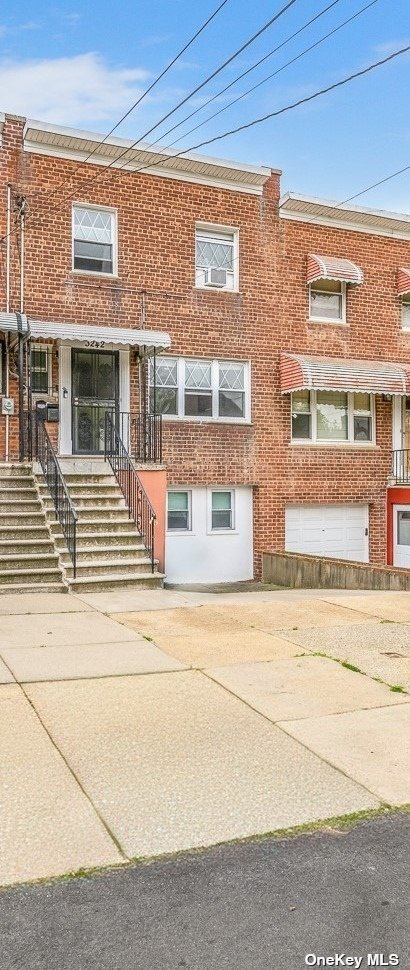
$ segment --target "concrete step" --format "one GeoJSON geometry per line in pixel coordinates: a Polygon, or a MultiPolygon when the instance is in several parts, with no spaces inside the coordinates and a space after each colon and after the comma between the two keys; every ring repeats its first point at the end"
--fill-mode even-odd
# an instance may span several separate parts
{"type": "Polygon", "coordinates": [[[0,532],[0,557],[5,556],[8,552],[21,556],[35,556],[36,558],[45,554],[54,555],[54,545],[49,538],[25,539],[18,538],[3,540],[0,532]]]}
{"type": "Polygon", "coordinates": [[[35,513],[41,509],[41,505],[39,499],[33,497],[29,500],[25,501],[16,500],[16,501],[5,499],[1,493],[0,496],[0,515],[9,512],[13,514],[21,512],[33,512],[35,513]]]}
{"type": "MultiPolygon", "coordinates": [[[[97,534],[97,533],[104,534],[113,533],[120,534],[123,532],[129,533],[134,525],[127,515],[120,519],[116,518],[109,519],[105,518],[86,518],[80,517],[77,523],[77,531],[79,535],[87,532],[97,534]]],[[[138,530],[134,526],[134,535],[139,535],[138,530]]]]}
{"type": "Polygon", "coordinates": [[[0,478],[19,478],[23,477],[32,476],[32,469],[31,465],[26,464],[12,463],[0,463],[0,478]]]}
{"type": "Polygon", "coordinates": [[[110,510],[118,508],[126,508],[125,500],[122,493],[111,495],[83,495],[79,496],[70,494],[70,498],[76,510],[80,511],[83,509],[105,509],[110,510]]]}
{"type": "Polygon", "coordinates": [[[48,580],[51,582],[62,582],[61,570],[56,568],[34,568],[17,569],[19,568],[4,570],[0,568],[0,585],[7,584],[12,585],[22,583],[37,582],[44,582],[48,580]]]}
{"type": "Polygon", "coordinates": [[[90,480],[85,482],[83,481],[79,482],[75,481],[71,482],[66,481],[66,484],[69,491],[70,495],[74,496],[80,493],[88,495],[93,495],[98,493],[105,494],[109,494],[114,491],[118,492],[122,494],[118,484],[116,480],[108,478],[108,480],[100,480],[96,481],[90,480]]]}
{"type": "Polygon", "coordinates": [[[15,479],[11,478],[0,479],[0,495],[2,496],[6,495],[16,499],[24,499],[25,497],[29,498],[36,494],[36,491],[34,483],[31,478],[23,479],[19,478],[15,479]]]}
{"type": "Polygon", "coordinates": [[[20,525],[20,519],[18,525],[9,524],[9,518],[5,516],[6,524],[0,524],[0,541],[7,541],[11,543],[17,540],[33,541],[38,540],[42,541],[46,540],[50,541],[48,530],[44,520],[40,523],[35,525],[20,525]]]}
{"type": "Polygon", "coordinates": [[[97,521],[109,523],[116,521],[120,522],[123,521],[129,522],[130,518],[128,509],[124,504],[124,507],[112,505],[98,508],[99,507],[85,507],[85,508],[77,506],[74,510],[78,513],[79,521],[97,521]]]}
{"type": "MultiPolygon", "coordinates": [[[[12,593],[16,595],[26,593],[49,593],[51,592],[68,593],[68,586],[62,582],[55,582],[45,583],[37,582],[14,584],[4,583],[0,585],[0,596],[12,593]]],[[[45,604],[45,612],[47,608],[45,604]]]]}
{"type": "Polygon", "coordinates": [[[57,552],[50,553],[24,554],[11,552],[13,553],[0,555],[0,574],[5,571],[29,570],[37,566],[43,570],[59,568],[59,561],[57,552]]]}
{"type": "MultiPolygon", "coordinates": [[[[119,548],[124,549],[131,549],[142,545],[142,540],[140,535],[136,529],[132,531],[127,531],[123,530],[115,532],[106,531],[96,532],[88,532],[80,531],[78,534],[78,545],[84,550],[88,548],[96,549],[112,549],[116,551],[119,548]]],[[[58,548],[63,544],[63,538],[56,534],[54,540],[58,548]]]]}
{"type": "Polygon", "coordinates": [[[136,543],[128,545],[113,544],[107,545],[99,545],[87,546],[82,543],[77,545],[77,556],[79,561],[84,560],[106,561],[111,558],[121,562],[125,562],[137,560],[141,556],[146,557],[146,548],[137,536],[136,543]]]}
{"type": "Polygon", "coordinates": [[[44,514],[41,510],[37,512],[31,511],[23,511],[19,513],[15,512],[0,512],[0,533],[3,526],[8,527],[21,527],[30,529],[36,526],[43,526],[44,530],[46,527],[44,514]]]}
{"type": "MultiPolygon", "coordinates": [[[[77,579],[85,577],[92,578],[96,578],[101,575],[106,576],[117,576],[121,575],[125,580],[130,575],[134,576],[149,572],[151,567],[151,560],[146,555],[138,559],[128,562],[121,560],[93,560],[77,561],[77,579]]],[[[66,572],[68,577],[72,576],[73,568],[68,562],[66,566],[66,572]]]]}
{"type": "Polygon", "coordinates": [[[88,592],[94,591],[95,592],[118,588],[127,589],[132,588],[136,589],[149,588],[161,588],[163,584],[164,575],[159,573],[145,572],[147,573],[129,574],[126,576],[119,574],[105,575],[103,574],[93,578],[88,577],[72,579],[68,578],[69,586],[73,592],[81,591],[88,592]]]}

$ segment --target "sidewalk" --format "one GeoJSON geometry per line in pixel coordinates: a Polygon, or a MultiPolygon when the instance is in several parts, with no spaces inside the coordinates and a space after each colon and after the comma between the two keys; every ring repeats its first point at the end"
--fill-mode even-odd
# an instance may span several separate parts
{"type": "Polygon", "coordinates": [[[410,663],[410,594],[319,591],[271,591],[228,593],[149,590],[73,595],[0,596],[0,754],[3,776],[0,816],[0,884],[6,885],[188,849],[248,837],[332,817],[410,802],[409,767],[406,762],[409,715],[410,663]]]}

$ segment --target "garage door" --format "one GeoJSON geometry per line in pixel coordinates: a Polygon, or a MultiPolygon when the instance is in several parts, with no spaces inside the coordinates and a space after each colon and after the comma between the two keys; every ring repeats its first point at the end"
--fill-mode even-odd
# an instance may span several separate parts
{"type": "Polygon", "coordinates": [[[285,518],[286,527],[285,546],[286,551],[304,553],[364,562],[369,562],[368,541],[368,505],[313,505],[311,506],[291,506],[286,509],[285,518]]]}

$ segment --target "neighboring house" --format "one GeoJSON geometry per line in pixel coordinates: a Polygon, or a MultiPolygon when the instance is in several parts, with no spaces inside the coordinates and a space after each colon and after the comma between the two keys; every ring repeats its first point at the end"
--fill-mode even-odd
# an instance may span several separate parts
{"type": "MultiPolygon", "coordinates": [[[[0,162],[3,196],[1,223],[6,301],[0,317],[3,411],[0,417],[0,459],[41,458],[44,473],[44,427],[76,505],[92,510],[80,530],[89,531],[105,504],[105,532],[114,542],[113,507],[114,486],[124,491],[151,555],[148,533],[149,510],[156,512],[155,557],[169,582],[222,582],[260,576],[262,552],[277,548],[410,566],[410,263],[410,217],[337,206],[290,195],[280,201],[280,171],[199,156],[173,157],[150,145],[126,151],[130,143],[115,136],[100,144],[100,136],[3,115],[0,162]],[[103,488],[103,454],[107,453],[116,477],[103,488]],[[45,419],[36,436],[30,415],[40,410],[45,419]]],[[[89,586],[110,581],[102,559],[112,553],[107,540],[93,573],[91,561],[84,559],[89,586]]],[[[112,582],[125,582],[118,563],[127,559],[125,522],[112,582]]],[[[129,553],[129,586],[138,578],[129,553]]]]}

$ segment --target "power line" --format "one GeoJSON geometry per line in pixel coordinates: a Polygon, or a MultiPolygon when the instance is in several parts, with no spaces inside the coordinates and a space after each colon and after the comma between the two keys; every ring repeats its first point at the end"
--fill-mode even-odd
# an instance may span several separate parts
{"type": "Polygon", "coordinates": [[[382,184],[388,181],[409,170],[410,170],[410,163],[402,168],[376,182],[362,190],[349,197],[341,202],[337,203],[338,206],[342,206],[375,188],[382,184]]]}
{"type": "MultiPolygon", "coordinates": [[[[208,105],[224,94],[233,86],[241,80],[280,50],[337,4],[341,0],[334,0],[332,2],[287,38],[280,44],[270,51],[244,72],[235,78],[225,87],[219,91],[205,102],[194,110],[183,119],[160,136],[160,138],[150,144],[154,145],[160,140],[165,138],[172,132],[201,111],[208,105]]],[[[194,128],[189,131],[197,130],[194,128]]]]}
{"type": "Polygon", "coordinates": [[[294,63],[311,51],[367,10],[380,0],[372,0],[367,5],[363,7],[353,15],[324,35],[314,43],[306,48],[275,71],[261,80],[224,106],[206,118],[199,124],[185,132],[166,147],[172,147],[180,141],[225,111],[230,107],[246,97],[268,81],[275,77],[286,68],[294,63]]]}
{"type": "Polygon", "coordinates": [[[103,167],[106,169],[110,168],[146,138],[188,101],[193,97],[228,66],[234,60],[279,19],[297,0],[288,0],[288,2],[249,39],[195,88],[153,126],[149,129],[128,147],[108,165],[103,167]]]}
{"type": "MultiPolygon", "coordinates": [[[[106,142],[127,117],[131,114],[157,85],[180,58],[212,21],[229,0],[223,0],[219,5],[200,27],[196,32],[180,50],[166,66],[163,70],[142,93],[139,97],[119,120],[75,169],[70,178],[74,176],[81,166],[90,160],[93,156],[106,142]]],[[[65,180],[61,185],[52,190],[51,196],[65,185],[65,180]]]]}
{"type": "Polygon", "coordinates": [[[331,91],[341,87],[357,78],[365,75],[377,68],[410,51],[410,44],[380,60],[369,65],[365,68],[346,77],[314,93],[299,100],[235,128],[203,141],[170,157],[176,158],[179,155],[194,151],[204,146],[260,124],[274,117],[279,116],[304,104],[308,103],[325,94],[331,91]]]}

